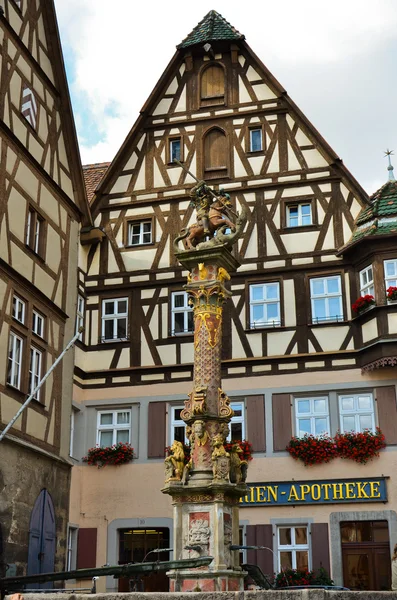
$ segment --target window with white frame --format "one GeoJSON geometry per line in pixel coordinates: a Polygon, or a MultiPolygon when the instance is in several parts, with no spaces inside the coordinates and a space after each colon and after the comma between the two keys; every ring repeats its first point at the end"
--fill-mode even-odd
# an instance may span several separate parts
{"type": "Polygon", "coordinates": [[[193,332],[193,311],[189,303],[189,298],[187,292],[173,292],[171,295],[171,335],[178,335],[193,332]]]}
{"type": "Polygon", "coordinates": [[[343,320],[342,294],[341,287],[341,275],[327,277],[315,278],[310,279],[312,318],[312,323],[339,321],[343,320]]]}
{"type": "Polygon", "coordinates": [[[21,384],[22,358],[23,344],[23,339],[11,331],[9,339],[8,358],[7,381],[8,384],[20,390],[21,384]]]}
{"type": "Polygon", "coordinates": [[[78,532],[78,528],[70,525],[68,526],[67,545],[67,550],[66,571],[76,570],[77,558],[77,548],[78,532]]]}
{"type": "Polygon", "coordinates": [[[250,135],[250,152],[257,152],[262,151],[263,147],[262,138],[262,128],[252,128],[249,133],[250,135]]]}
{"type": "Polygon", "coordinates": [[[230,432],[228,438],[227,436],[227,441],[232,442],[246,439],[245,438],[245,430],[244,407],[244,402],[231,402],[230,405],[234,413],[229,424],[229,428],[230,432]]]}
{"type": "MultiPolygon", "coordinates": [[[[30,394],[32,393],[39,383],[41,379],[42,375],[42,362],[43,356],[41,351],[36,348],[32,346],[30,349],[29,377],[28,389],[30,394]]],[[[36,400],[40,399],[40,390],[38,390],[34,397],[36,400]]]]}
{"type": "Polygon", "coordinates": [[[270,282],[272,283],[255,284],[249,285],[250,305],[250,328],[274,326],[280,326],[281,322],[280,309],[280,286],[279,282],[270,282]]]}
{"type": "Polygon", "coordinates": [[[32,313],[32,332],[42,338],[44,337],[44,326],[45,320],[43,316],[35,310],[33,310],[32,313]]]}
{"type": "Polygon", "coordinates": [[[384,263],[385,285],[386,291],[390,287],[397,287],[397,259],[391,260],[385,260],[384,263]]]}
{"type": "Polygon", "coordinates": [[[43,256],[44,252],[44,220],[33,207],[29,207],[27,220],[26,231],[26,236],[25,241],[26,245],[38,255],[43,256]]]}
{"type": "Polygon", "coordinates": [[[170,161],[171,163],[175,162],[175,160],[181,161],[181,138],[174,138],[170,140],[169,141],[169,155],[170,161]]]}
{"type": "Polygon", "coordinates": [[[132,222],[128,223],[128,246],[134,246],[150,244],[152,243],[152,220],[146,220],[144,221],[136,222],[132,222]]]}
{"type": "Polygon", "coordinates": [[[375,419],[373,397],[372,393],[363,393],[361,394],[347,394],[339,396],[340,424],[341,432],[348,432],[353,431],[358,432],[362,432],[367,429],[373,432],[375,431],[375,419]]]}
{"type": "Polygon", "coordinates": [[[118,443],[130,443],[131,414],[131,410],[116,410],[114,411],[102,411],[98,412],[97,439],[97,444],[101,447],[109,447],[118,443]]]}
{"type": "Polygon", "coordinates": [[[309,553],[308,526],[286,526],[278,527],[278,571],[289,569],[309,570],[309,553]]]}
{"type": "Polygon", "coordinates": [[[75,422],[75,412],[76,412],[72,407],[72,410],[70,416],[70,435],[69,454],[72,458],[73,457],[74,447],[74,442],[75,422]]]}
{"type": "MultiPolygon", "coordinates": [[[[77,333],[81,327],[84,327],[84,316],[85,304],[85,300],[79,293],[77,298],[76,317],[76,323],[75,334],[78,334],[77,333]]],[[[81,332],[78,339],[81,341],[83,340],[83,332],[81,332]]]]}
{"type": "Polygon", "coordinates": [[[22,114],[32,127],[35,129],[37,124],[37,120],[38,110],[37,101],[35,95],[33,91],[28,85],[24,84],[22,92],[21,109],[22,114]]]}
{"type": "Polygon", "coordinates": [[[328,397],[313,397],[309,398],[295,398],[296,433],[297,437],[302,437],[306,434],[316,435],[315,436],[330,432],[329,414],[328,401],[328,397]]]}
{"type": "Polygon", "coordinates": [[[311,203],[299,203],[301,204],[287,205],[287,227],[297,227],[301,226],[312,225],[312,207],[311,203]]]}
{"type": "Polygon", "coordinates": [[[117,299],[108,299],[102,301],[102,341],[118,341],[127,339],[128,315],[128,298],[119,298],[117,299]]]}
{"type": "Polygon", "coordinates": [[[360,292],[361,296],[370,295],[374,296],[373,266],[371,265],[367,266],[367,267],[360,271],[359,275],[360,277],[360,292]]]}
{"type": "Polygon", "coordinates": [[[12,302],[12,317],[24,325],[25,321],[26,303],[20,298],[14,294],[12,302]]]}
{"type": "Polygon", "coordinates": [[[183,442],[181,443],[185,444],[189,443],[186,437],[186,426],[185,422],[181,419],[181,412],[183,411],[183,407],[179,406],[170,406],[170,445],[175,441],[183,442]]]}

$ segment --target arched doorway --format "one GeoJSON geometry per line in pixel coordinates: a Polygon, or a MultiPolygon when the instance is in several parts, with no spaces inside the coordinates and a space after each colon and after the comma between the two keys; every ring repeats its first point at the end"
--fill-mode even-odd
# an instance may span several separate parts
{"type": "MultiPolygon", "coordinates": [[[[52,572],[54,571],[56,542],[56,536],[55,513],[51,496],[47,490],[43,489],[37,498],[31,514],[29,533],[28,563],[27,574],[29,575],[52,572]]],[[[53,586],[52,582],[47,583],[30,585],[31,588],[44,589],[51,589],[53,586]]]]}

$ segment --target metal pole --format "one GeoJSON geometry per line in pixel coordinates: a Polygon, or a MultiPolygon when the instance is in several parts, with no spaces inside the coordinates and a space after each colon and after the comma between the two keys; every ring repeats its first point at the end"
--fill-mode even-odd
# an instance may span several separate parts
{"type": "Polygon", "coordinates": [[[24,403],[13,418],[8,424],[5,428],[0,434],[0,442],[2,441],[6,434],[11,428],[16,421],[35,396],[37,392],[62,359],[68,350],[72,347],[84,328],[81,326],[77,332],[64,349],[55,361],[47,372],[39,382],[35,389],[31,393],[24,403]]]}

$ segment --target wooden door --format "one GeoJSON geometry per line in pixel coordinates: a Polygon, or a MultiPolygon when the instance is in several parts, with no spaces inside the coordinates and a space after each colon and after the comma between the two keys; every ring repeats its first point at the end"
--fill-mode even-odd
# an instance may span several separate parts
{"type": "Polygon", "coordinates": [[[389,544],[380,544],[376,545],[370,544],[350,544],[349,547],[342,546],[344,585],[353,590],[390,590],[391,583],[390,579],[391,565],[389,544]]]}
{"type": "MultiPolygon", "coordinates": [[[[55,562],[56,534],[55,515],[53,503],[50,495],[46,489],[43,489],[37,498],[31,514],[29,533],[28,562],[27,574],[30,575],[53,572],[55,562]]],[[[31,588],[44,589],[50,589],[54,586],[52,582],[30,585],[31,588]]]]}

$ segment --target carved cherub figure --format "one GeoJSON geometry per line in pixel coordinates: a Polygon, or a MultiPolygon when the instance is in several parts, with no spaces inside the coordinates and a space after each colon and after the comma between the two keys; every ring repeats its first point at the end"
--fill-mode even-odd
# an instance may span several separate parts
{"type": "Polygon", "coordinates": [[[174,441],[171,447],[172,455],[165,457],[165,483],[175,480],[179,482],[182,478],[184,469],[184,451],[183,444],[178,441],[174,441]]]}
{"type": "Polygon", "coordinates": [[[246,460],[241,460],[240,456],[243,452],[238,444],[233,444],[230,455],[230,482],[238,484],[246,481],[247,470],[248,464],[246,460]]]}
{"type": "Polygon", "coordinates": [[[223,442],[224,442],[222,434],[218,433],[213,437],[212,444],[214,449],[211,456],[213,463],[213,476],[215,480],[227,480],[229,472],[230,464],[230,455],[224,447],[223,442]]]}

